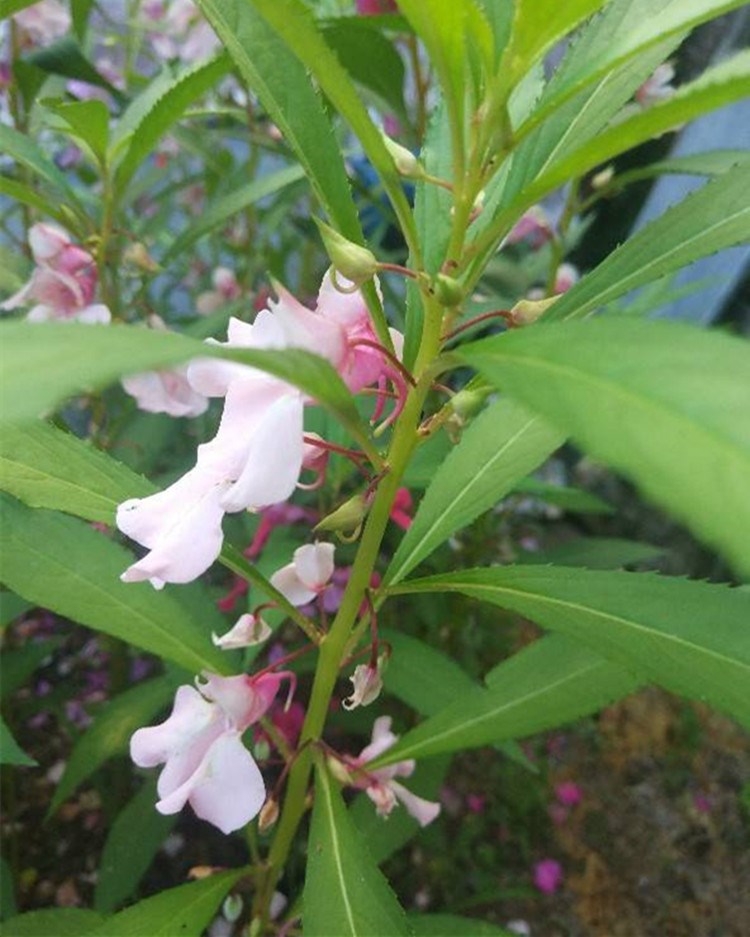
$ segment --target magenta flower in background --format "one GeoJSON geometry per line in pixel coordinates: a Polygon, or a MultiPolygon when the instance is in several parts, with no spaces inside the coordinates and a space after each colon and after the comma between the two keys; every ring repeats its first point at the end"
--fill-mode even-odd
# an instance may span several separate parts
{"type": "Polygon", "coordinates": [[[533,872],[533,880],[534,884],[538,890],[547,895],[555,893],[561,885],[564,878],[563,868],[558,861],[553,859],[544,859],[534,865],[533,872]]]}
{"type": "Polygon", "coordinates": [[[571,807],[576,806],[583,800],[583,794],[581,788],[574,782],[568,780],[557,785],[554,790],[555,796],[561,805],[571,807]]]}

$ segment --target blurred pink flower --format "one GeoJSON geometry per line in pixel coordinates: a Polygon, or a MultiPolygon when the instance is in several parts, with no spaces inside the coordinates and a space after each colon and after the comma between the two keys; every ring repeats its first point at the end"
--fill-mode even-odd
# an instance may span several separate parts
{"type": "Polygon", "coordinates": [[[139,373],[123,378],[121,383],[126,392],[135,398],[138,408],[146,412],[157,413],[166,413],[175,417],[193,417],[204,413],[208,407],[208,399],[192,389],[187,377],[187,366],[178,366],[173,369],[139,373]]]}
{"type": "Polygon", "coordinates": [[[231,269],[220,266],[214,270],[212,277],[213,289],[202,293],[196,298],[196,308],[199,314],[208,315],[218,310],[223,306],[240,298],[242,291],[234,273],[231,269]]]}
{"type": "Polygon", "coordinates": [[[411,512],[413,505],[413,500],[408,488],[402,487],[397,490],[391,510],[390,517],[392,521],[404,530],[408,530],[412,522],[411,512]]]}
{"type": "Polygon", "coordinates": [[[57,0],[41,0],[41,2],[34,3],[17,13],[13,18],[22,33],[22,44],[45,46],[67,33],[72,23],[71,16],[65,5],[57,0]]]}
{"type": "Polygon", "coordinates": [[[359,15],[368,16],[397,13],[398,9],[396,0],[356,0],[356,10],[359,15]]]}
{"type": "Polygon", "coordinates": [[[572,807],[576,806],[583,800],[583,794],[581,788],[574,782],[568,780],[557,785],[554,790],[555,796],[561,805],[572,807]]]}
{"type": "Polygon", "coordinates": [[[534,885],[544,894],[552,894],[556,892],[561,885],[564,878],[562,867],[558,861],[553,859],[545,859],[535,864],[533,871],[533,877],[534,885]]]}
{"type": "Polygon", "coordinates": [[[325,589],[334,572],[334,545],[325,543],[317,542],[303,546],[294,551],[293,561],[275,572],[270,579],[272,585],[293,605],[302,606],[310,602],[325,589]]]}
{"type": "Polygon", "coordinates": [[[675,68],[669,61],[658,66],[647,80],[639,87],[634,96],[636,101],[644,108],[663,102],[674,95],[675,90],[671,83],[675,76],[675,68]]]}
{"type": "Polygon", "coordinates": [[[108,324],[111,318],[110,311],[105,305],[92,303],[98,282],[94,259],[91,254],[71,241],[67,234],[55,226],[45,223],[37,223],[29,229],[28,239],[36,266],[28,282],[15,294],[0,304],[0,309],[10,310],[37,302],[26,316],[29,322],[42,322],[52,320],[77,321],[89,324],[108,324]]]}
{"type": "Polygon", "coordinates": [[[467,794],[466,801],[467,807],[470,812],[476,814],[480,814],[484,812],[486,805],[487,797],[473,793],[467,794]]]}

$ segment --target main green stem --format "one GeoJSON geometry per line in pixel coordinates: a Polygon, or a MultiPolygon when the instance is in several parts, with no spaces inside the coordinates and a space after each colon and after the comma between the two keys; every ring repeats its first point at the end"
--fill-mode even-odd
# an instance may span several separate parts
{"type": "Polygon", "coordinates": [[[396,492],[418,439],[417,430],[425,400],[431,384],[429,367],[439,350],[440,327],[442,314],[440,308],[427,297],[424,334],[415,369],[421,378],[409,394],[404,408],[397,421],[387,459],[388,470],[380,484],[373,502],[343,599],[330,630],[319,646],[319,655],[309,704],[299,743],[300,752],[290,773],[282,812],[268,858],[265,884],[256,897],[254,916],[265,921],[273,891],[286,862],[295,834],[304,814],[313,756],[312,743],[320,739],[324,728],[331,698],[348,642],[379,554],[381,544],[396,492]]]}

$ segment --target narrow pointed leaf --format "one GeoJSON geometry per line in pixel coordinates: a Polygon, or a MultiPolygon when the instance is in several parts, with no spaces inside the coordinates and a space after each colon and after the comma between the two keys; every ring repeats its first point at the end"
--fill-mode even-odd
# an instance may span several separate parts
{"type": "Polygon", "coordinates": [[[2,928],[3,937],[84,937],[103,924],[105,920],[104,916],[92,910],[81,908],[46,908],[41,910],[27,912],[3,921],[2,928]]]}
{"type": "Polygon", "coordinates": [[[518,554],[514,562],[526,565],[549,565],[579,567],[585,567],[591,569],[611,569],[655,560],[665,554],[667,550],[647,544],[618,538],[580,537],[570,541],[538,552],[518,554]]]}
{"type": "Polygon", "coordinates": [[[369,854],[366,841],[362,839],[347,812],[339,790],[323,765],[319,764],[316,771],[315,798],[308,847],[308,857],[304,893],[304,929],[306,937],[381,937],[398,937],[409,934],[406,918],[386,880],[369,854]]]}
{"type": "Polygon", "coordinates": [[[197,0],[199,6],[225,45],[227,50],[243,77],[257,95],[304,168],[317,197],[341,233],[353,240],[361,240],[361,231],[345,170],[341,151],[319,96],[314,89],[305,68],[271,27],[250,0],[197,0]]]}
{"type": "Polygon", "coordinates": [[[200,881],[165,890],[130,907],[109,918],[100,926],[89,933],[89,937],[178,937],[201,937],[216,914],[222,901],[235,882],[245,873],[246,869],[233,869],[209,877],[200,881]]]}
{"type": "Polygon", "coordinates": [[[595,270],[588,274],[550,308],[544,318],[545,322],[583,318],[610,301],[636,288],[675,271],[699,258],[731,246],[750,241],[750,203],[746,197],[750,187],[750,162],[743,161],[725,171],[720,177],[708,183],[635,234],[612,253],[595,270]]]}
{"type": "Polygon", "coordinates": [[[510,400],[502,400],[492,404],[478,416],[465,432],[460,442],[441,464],[419,507],[412,524],[402,540],[385,577],[386,582],[396,583],[457,530],[467,525],[509,493],[520,480],[537,467],[565,440],[563,434],[523,407],[510,400]]]}
{"type": "Polygon", "coordinates": [[[5,764],[23,766],[32,766],[37,765],[37,762],[23,751],[16,741],[4,720],[0,719],[0,764],[5,764]]]}
{"type": "Polygon", "coordinates": [[[91,326],[72,323],[58,324],[8,323],[0,327],[0,336],[6,361],[0,386],[0,421],[19,422],[36,417],[74,393],[99,389],[122,375],[171,366],[196,357],[218,357],[238,361],[267,372],[300,388],[335,413],[349,429],[362,435],[363,425],[352,397],[338,374],[327,361],[307,352],[294,349],[274,350],[237,349],[225,351],[178,334],[124,326],[91,326]]]}
{"type": "Polygon", "coordinates": [[[673,323],[606,319],[580,323],[553,324],[509,333],[465,346],[458,354],[496,384],[566,432],[591,456],[606,462],[636,481],[646,496],[664,506],[728,558],[739,571],[750,572],[750,489],[745,481],[750,477],[750,347],[742,340],[673,323]]]}
{"type": "Polygon", "coordinates": [[[639,681],[621,665],[607,661],[594,651],[563,635],[550,635],[539,640],[497,666],[486,678],[487,687],[477,687],[459,697],[409,732],[376,763],[381,764],[412,757],[418,758],[493,744],[504,740],[522,738],[569,722],[597,711],[636,689],[639,681]]]}
{"type": "Polygon", "coordinates": [[[603,656],[631,669],[672,691],[703,701],[731,714],[745,725],[750,725],[750,595],[742,589],[658,576],[650,573],[609,572],[567,568],[523,566],[466,570],[402,584],[395,591],[454,591],[508,609],[585,644],[603,656]]]}
{"type": "Polygon", "coordinates": [[[3,521],[0,538],[4,561],[3,577],[8,587],[35,604],[168,659],[195,674],[204,669],[226,674],[232,668],[225,656],[211,644],[210,625],[192,618],[184,604],[170,592],[157,592],[148,584],[124,584],[118,578],[133,559],[130,553],[78,519],[53,512],[32,509],[2,494],[3,521]]]}

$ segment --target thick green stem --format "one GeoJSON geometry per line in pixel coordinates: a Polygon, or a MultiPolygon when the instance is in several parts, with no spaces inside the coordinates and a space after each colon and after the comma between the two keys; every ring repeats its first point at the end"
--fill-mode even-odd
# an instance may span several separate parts
{"type": "Polygon", "coordinates": [[[424,402],[431,385],[430,365],[439,350],[440,308],[427,301],[422,347],[417,362],[422,378],[411,391],[396,426],[387,459],[388,471],[381,482],[371,508],[346,590],[341,605],[330,630],[319,646],[319,656],[307,713],[300,740],[301,751],[290,773],[283,809],[269,855],[265,886],[256,897],[255,914],[257,918],[266,919],[269,902],[290,850],[296,832],[304,813],[313,755],[312,743],[321,738],[331,698],[352,630],[355,624],[376,563],[394,499],[407,464],[418,441],[417,432],[424,402]]]}

